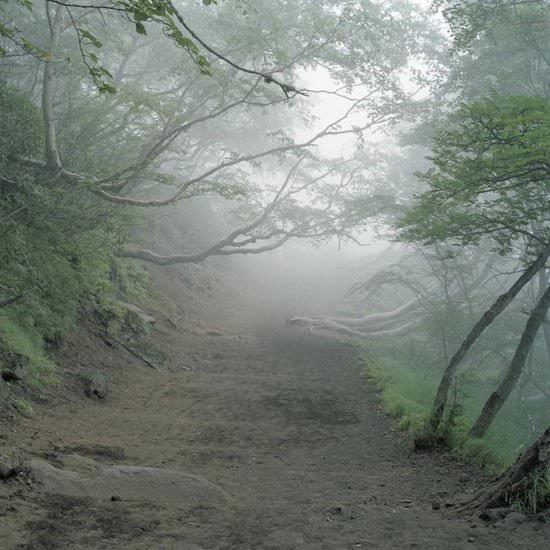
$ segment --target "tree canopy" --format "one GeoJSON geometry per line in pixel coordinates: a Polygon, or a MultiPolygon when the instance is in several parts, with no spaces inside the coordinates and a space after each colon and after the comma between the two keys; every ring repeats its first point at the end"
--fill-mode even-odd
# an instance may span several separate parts
{"type": "Polygon", "coordinates": [[[503,252],[508,252],[516,240],[526,237],[531,244],[548,242],[549,238],[545,224],[549,214],[547,200],[550,182],[550,166],[547,153],[550,146],[550,100],[540,97],[495,96],[462,105],[459,110],[448,117],[445,126],[434,131],[431,159],[433,167],[419,176],[429,189],[420,194],[413,209],[407,214],[403,222],[406,238],[430,241],[448,241],[464,245],[479,243],[482,238],[492,237],[503,252]]]}

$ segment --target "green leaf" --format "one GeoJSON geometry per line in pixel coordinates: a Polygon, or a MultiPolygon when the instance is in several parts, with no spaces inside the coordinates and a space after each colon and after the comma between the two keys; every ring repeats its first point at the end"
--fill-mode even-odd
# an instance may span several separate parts
{"type": "Polygon", "coordinates": [[[149,19],[149,15],[143,11],[137,10],[133,12],[133,15],[135,22],[148,21],[149,19]]]}
{"type": "Polygon", "coordinates": [[[137,33],[143,35],[147,35],[146,30],[142,22],[136,21],[135,24],[137,33]]]}
{"type": "Polygon", "coordinates": [[[105,93],[112,94],[116,94],[117,92],[116,88],[113,86],[105,82],[102,82],[98,87],[98,91],[103,94],[105,93]]]}
{"type": "Polygon", "coordinates": [[[88,40],[91,44],[97,48],[101,48],[102,47],[102,43],[93,35],[88,31],[87,30],[77,26],[77,30],[82,37],[88,40]]]}

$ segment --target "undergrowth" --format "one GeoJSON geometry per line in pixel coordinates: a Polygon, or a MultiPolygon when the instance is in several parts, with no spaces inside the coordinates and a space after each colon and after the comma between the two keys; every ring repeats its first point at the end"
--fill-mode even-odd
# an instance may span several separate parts
{"type": "MultiPolygon", "coordinates": [[[[465,370],[459,375],[454,389],[456,401],[447,414],[440,433],[441,438],[457,456],[464,458],[474,458],[484,467],[493,473],[501,470],[513,462],[519,454],[529,446],[536,436],[538,426],[545,426],[549,419],[550,411],[535,409],[518,411],[517,402],[511,397],[484,438],[478,439],[467,438],[468,431],[481,409],[486,398],[494,384],[495,372],[489,368],[480,373],[465,370]]],[[[419,351],[417,345],[414,354],[410,354],[405,343],[396,346],[391,342],[375,342],[364,353],[367,377],[382,390],[382,400],[386,412],[396,420],[399,427],[410,432],[413,437],[420,434],[430,411],[441,374],[442,365],[435,362],[429,355],[429,350],[419,351]]]]}
{"type": "Polygon", "coordinates": [[[43,339],[39,333],[29,328],[24,327],[8,317],[0,317],[0,346],[3,350],[20,355],[28,360],[28,364],[26,369],[25,384],[34,389],[40,389],[49,384],[54,384],[58,382],[58,377],[56,373],[56,364],[46,355],[43,339]]]}
{"type": "Polygon", "coordinates": [[[536,516],[541,512],[550,508],[550,472],[547,470],[539,470],[531,474],[529,481],[527,490],[523,492],[521,498],[515,500],[513,504],[518,510],[530,516],[536,516]]]}

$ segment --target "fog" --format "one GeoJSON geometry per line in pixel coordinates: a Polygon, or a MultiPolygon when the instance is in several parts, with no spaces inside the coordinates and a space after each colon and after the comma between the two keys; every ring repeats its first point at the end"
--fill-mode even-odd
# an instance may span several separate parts
{"type": "MultiPolygon", "coordinates": [[[[313,347],[345,344],[361,364],[361,373],[380,389],[382,406],[416,449],[442,449],[473,460],[494,473],[521,464],[528,449],[547,449],[550,420],[550,279],[549,170],[550,124],[550,4],[547,0],[490,2],[329,0],[110,1],[96,5],[79,1],[4,1],[0,29],[0,358],[7,365],[0,391],[0,402],[13,411],[25,410],[42,390],[56,385],[56,349],[85,323],[101,323],[105,345],[126,350],[137,361],[165,373],[146,350],[166,345],[168,329],[202,336],[232,333],[223,291],[242,298],[243,325],[289,335],[313,347]],[[127,306],[142,321],[157,316],[166,326],[155,338],[149,326],[140,331],[125,317],[127,306]],[[192,277],[226,282],[218,297],[187,286],[192,277]],[[186,319],[184,298],[199,304],[186,319]],[[17,377],[14,370],[24,364],[29,373],[17,377]],[[199,332],[205,323],[215,323],[215,330],[199,332]],[[136,333],[150,340],[135,344],[136,333]]],[[[494,488],[490,505],[512,501],[529,516],[549,505],[548,458],[525,467],[524,488],[510,496],[510,484],[494,488]]],[[[214,352],[201,342],[200,353],[209,361],[214,352]]]]}

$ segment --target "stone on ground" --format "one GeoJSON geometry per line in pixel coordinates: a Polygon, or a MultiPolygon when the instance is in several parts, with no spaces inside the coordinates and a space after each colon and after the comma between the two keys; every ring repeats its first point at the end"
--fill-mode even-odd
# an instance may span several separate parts
{"type": "Polygon", "coordinates": [[[23,469],[23,460],[18,450],[12,447],[0,447],[0,479],[6,479],[16,475],[23,469]]]}
{"type": "Polygon", "coordinates": [[[41,460],[35,460],[30,463],[31,473],[40,490],[46,493],[103,500],[126,500],[184,504],[196,506],[203,505],[218,507],[227,503],[228,495],[221,488],[202,477],[181,472],[141,466],[105,466],[91,460],[73,455],[73,466],[78,465],[80,471],[61,469],[41,460]]]}

